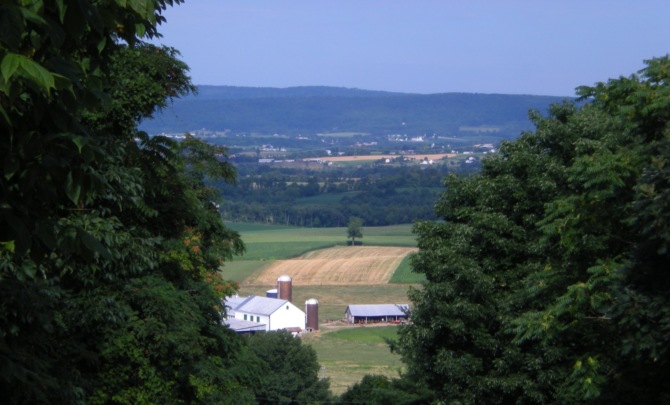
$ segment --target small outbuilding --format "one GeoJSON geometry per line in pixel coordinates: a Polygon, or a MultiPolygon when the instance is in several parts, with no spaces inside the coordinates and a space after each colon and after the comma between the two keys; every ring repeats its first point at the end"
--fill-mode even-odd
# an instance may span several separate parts
{"type": "Polygon", "coordinates": [[[351,324],[360,323],[376,323],[385,322],[400,323],[408,321],[409,305],[405,304],[368,304],[366,305],[348,305],[345,311],[345,318],[347,322],[351,324]]]}

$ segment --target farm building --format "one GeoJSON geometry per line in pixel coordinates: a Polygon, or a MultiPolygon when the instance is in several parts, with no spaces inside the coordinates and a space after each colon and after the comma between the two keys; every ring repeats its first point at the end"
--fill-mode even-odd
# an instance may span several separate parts
{"type": "Polygon", "coordinates": [[[367,323],[390,322],[403,322],[407,321],[409,308],[408,304],[373,304],[371,305],[348,305],[345,311],[345,317],[348,323],[367,323]]]}
{"type": "Polygon", "coordinates": [[[227,319],[223,322],[227,324],[234,330],[242,332],[246,332],[250,327],[255,331],[270,331],[283,329],[292,331],[292,332],[305,330],[305,313],[297,307],[287,300],[263,297],[253,295],[248,297],[242,297],[236,296],[227,298],[224,303],[227,309],[227,319]],[[250,323],[241,323],[238,321],[245,321],[250,323]],[[240,329],[234,328],[237,324],[240,329]]]}
{"type": "Polygon", "coordinates": [[[238,333],[245,333],[266,332],[266,325],[260,323],[248,321],[232,318],[228,318],[222,322],[234,331],[238,333]]]}

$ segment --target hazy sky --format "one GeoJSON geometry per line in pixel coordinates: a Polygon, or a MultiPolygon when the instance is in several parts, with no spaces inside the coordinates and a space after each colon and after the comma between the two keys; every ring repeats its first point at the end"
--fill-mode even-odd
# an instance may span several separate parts
{"type": "Polygon", "coordinates": [[[167,23],[160,28],[164,36],[159,42],[178,49],[189,66],[194,84],[282,87],[316,85],[421,93],[462,92],[573,96],[575,87],[634,73],[644,66],[643,60],[670,53],[670,0],[320,0],[188,0],[166,12],[167,23]]]}

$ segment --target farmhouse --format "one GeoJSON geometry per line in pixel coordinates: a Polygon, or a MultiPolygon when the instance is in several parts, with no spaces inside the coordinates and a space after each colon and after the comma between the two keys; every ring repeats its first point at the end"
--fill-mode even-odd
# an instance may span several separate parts
{"type": "Polygon", "coordinates": [[[348,323],[352,324],[357,323],[399,322],[403,322],[407,321],[409,308],[408,304],[378,304],[374,305],[348,305],[345,311],[345,317],[348,323]]]}
{"type": "Polygon", "coordinates": [[[283,329],[295,332],[305,330],[305,313],[294,305],[288,300],[264,297],[252,295],[248,297],[242,297],[236,296],[227,298],[224,303],[227,309],[227,319],[223,321],[234,330],[241,332],[271,331],[283,329]]]}

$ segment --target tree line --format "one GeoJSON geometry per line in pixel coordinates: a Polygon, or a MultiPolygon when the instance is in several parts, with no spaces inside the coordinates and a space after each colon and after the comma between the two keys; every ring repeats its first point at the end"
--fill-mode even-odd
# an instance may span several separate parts
{"type": "Polygon", "coordinates": [[[346,226],[348,219],[353,216],[362,218],[366,226],[381,226],[414,222],[418,220],[435,219],[434,206],[442,189],[442,181],[446,174],[455,171],[476,170],[475,165],[451,166],[444,165],[424,166],[403,166],[395,167],[372,165],[355,168],[324,169],[320,170],[282,169],[256,165],[237,165],[240,174],[236,184],[217,184],[226,198],[220,209],[225,220],[244,222],[258,222],[307,227],[335,227],[346,226]]]}

